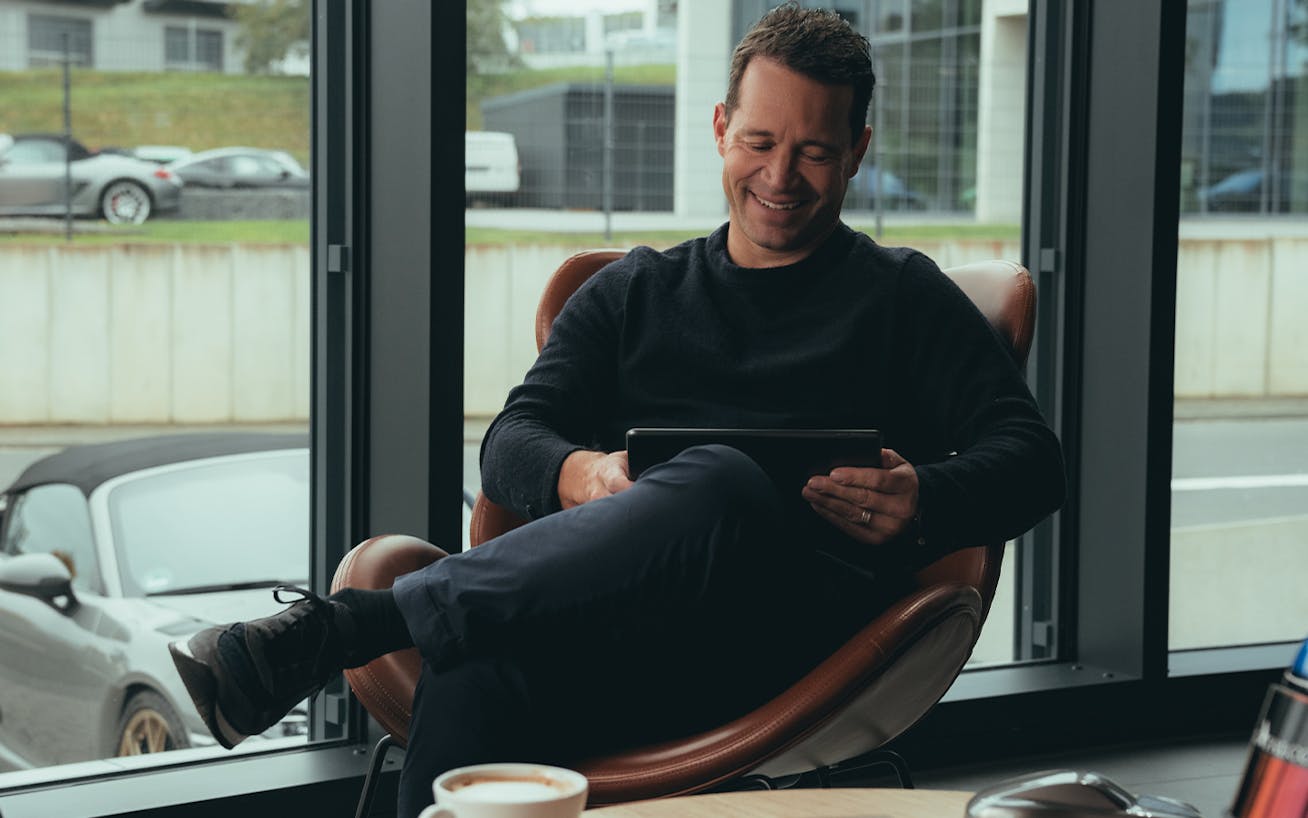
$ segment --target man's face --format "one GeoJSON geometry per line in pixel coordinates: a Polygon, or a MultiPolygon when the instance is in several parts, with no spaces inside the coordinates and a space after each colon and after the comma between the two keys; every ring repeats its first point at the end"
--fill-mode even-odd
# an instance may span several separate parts
{"type": "Polygon", "coordinates": [[[788,69],[773,59],[755,58],[749,62],[739,84],[737,108],[728,119],[723,103],[715,107],[713,126],[719,153],[724,158],[723,185],[729,204],[728,251],[734,263],[747,267],[769,267],[795,263],[810,254],[836,227],[848,181],[857,170],[868,143],[870,129],[865,127],[856,145],[851,143],[849,115],[854,90],[848,86],[828,86],[788,69]]]}

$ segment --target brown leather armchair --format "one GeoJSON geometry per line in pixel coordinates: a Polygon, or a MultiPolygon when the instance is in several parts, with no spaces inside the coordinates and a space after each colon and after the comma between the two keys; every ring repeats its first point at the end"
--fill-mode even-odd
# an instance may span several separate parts
{"type": "MultiPolygon", "coordinates": [[[[958,550],[916,573],[917,587],[868,624],[824,662],[770,702],[741,718],[700,734],[599,757],[568,761],[590,779],[590,805],[692,793],[749,776],[762,783],[815,770],[824,783],[828,770],[849,768],[857,758],[892,764],[904,786],[911,786],[906,766],[893,754],[877,756],[878,749],[914,724],[945,694],[972,652],[996,588],[1004,542],[958,550]]],[[[1025,267],[1008,261],[989,261],[946,270],[1009,343],[1019,365],[1024,363],[1031,343],[1035,313],[1035,287],[1025,267]]],[[[379,757],[391,741],[404,744],[420,662],[415,648],[385,656],[361,668],[345,671],[348,682],[366,708],[390,734],[379,746],[379,757]]],[[[392,535],[369,539],[348,553],[337,571],[331,590],[343,587],[386,588],[401,574],[423,567],[444,552],[416,538],[392,535]]],[[[538,348],[544,344],[555,316],[571,293],[594,272],[623,254],[619,251],[590,251],[570,257],[553,275],[542,294],[535,321],[538,348]]],[[[479,494],[472,515],[470,542],[476,546],[524,522],[479,494]]],[[[365,783],[364,810],[370,787],[365,783]]]]}

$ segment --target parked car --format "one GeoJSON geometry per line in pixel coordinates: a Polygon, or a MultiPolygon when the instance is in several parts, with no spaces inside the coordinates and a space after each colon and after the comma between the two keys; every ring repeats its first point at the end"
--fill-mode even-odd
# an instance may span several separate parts
{"type": "Polygon", "coordinates": [[[204,188],[235,189],[266,188],[309,188],[310,175],[287,152],[243,147],[229,147],[198,152],[169,163],[166,167],[179,176],[190,186],[204,188]]]}
{"type": "Polygon", "coordinates": [[[188,148],[174,145],[139,145],[132,149],[131,156],[158,164],[164,164],[191,156],[193,152],[188,148]]]}
{"type": "MultiPolygon", "coordinates": [[[[161,436],[71,447],[31,464],[0,497],[0,769],[16,769],[214,744],[173,667],[166,644],[209,626],[265,616],[281,608],[268,589],[282,583],[304,585],[310,572],[308,435],[230,433],[161,436]]],[[[268,738],[307,736],[307,711],[303,704],[263,735],[268,738]]]]}
{"type": "Polygon", "coordinates": [[[56,134],[0,135],[0,215],[37,215],[60,216],[65,213],[66,156],[70,160],[68,170],[72,181],[71,210],[75,216],[100,216],[112,223],[141,224],[154,213],[177,209],[183,181],[168,169],[134,157],[111,153],[90,151],[81,143],[56,134]]]}
{"type": "Polygon", "coordinates": [[[507,205],[518,191],[521,183],[521,165],[515,137],[512,133],[484,131],[465,131],[465,198],[468,205],[485,203],[507,205]]]}
{"type": "Polygon", "coordinates": [[[923,210],[930,204],[923,195],[911,189],[905,181],[892,172],[885,170],[878,174],[876,166],[868,164],[860,167],[857,173],[851,180],[848,188],[846,206],[856,209],[871,209],[876,207],[880,191],[884,188],[882,207],[887,210],[923,210]]]}

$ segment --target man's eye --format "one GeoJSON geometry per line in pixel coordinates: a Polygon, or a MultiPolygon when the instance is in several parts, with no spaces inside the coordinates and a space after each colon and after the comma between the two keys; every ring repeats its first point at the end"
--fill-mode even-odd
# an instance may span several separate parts
{"type": "Polygon", "coordinates": [[[806,160],[814,163],[821,164],[826,163],[832,160],[832,156],[825,153],[815,153],[807,152],[802,155],[806,160]]]}
{"type": "Polygon", "coordinates": [[[771,143],[749,143],[747,147],[756,152],[764,152],[772,148],[771,143]]]}

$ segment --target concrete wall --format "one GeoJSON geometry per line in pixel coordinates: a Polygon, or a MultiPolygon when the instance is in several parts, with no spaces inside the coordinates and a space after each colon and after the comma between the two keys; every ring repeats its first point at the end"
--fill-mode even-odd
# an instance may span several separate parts
{"type": "Polygon", "coordinates": [[[722,162],[717,153],[712,131],[712,117],[715,105],[725,99],[731,51],[731,3],[682,3],[678,8],[678,63],[676,91],[676,115],[674,209],[678,216],[725,215],[726,205],[721,186],[722,162]]]}
{"type": "MultiPolygon", "coordinates": [[[[0,345],[6,363],[0,367],[0,424],[91,423],[205,423],[304,420],[309,412],[309,256],[305,247],[217,245],[74,247],[0,247],[0,345]]],[[[1308,302],[1308,277],[1302,273],[1308,254],[1308,237],[1274,237],[1258,239],[1182,238],[1179,264],[1176,391],[1178,398],[1270,398],[1308,395],[1308,323],[1300,318],[1308,302]]],[[[466,250],[465,414],[472,417],[493,415],[535,358],[534,311],[546,279],[560,261],[583,246],[468,246],[466,250]]],[[[919,245],[943,267],[986,258],[1018,258],[1018,243],[959,239],[919,245]]]]}
{"type": "Polygon", "coordinates": [[[987,0],[983,3],[978,84],[976,195],[976,220],[982,223],[1015,223],[1021,220],[1025,135],[1027,36],[1027,0],[987,0]]]}
{"type": "Polygon", "coordinates": [[[1183,238],[1179,244],[1175,384],[1176,396],[1189,398],[1222,397],[1258,398],[1308,395],[1308,323],[1302,318],[1308,306],[1308,276],[1304,273],[1308,254],[1308,238],[1296,236],[1242,239],[1183,238]]]}
{"type": "Polygon", "coordinates": [[[160,246],[128,245],[111,247],[5,247],[0,250],[0,344],[5,363],[0,368],[0,424],[212,423],[307,419],[310,396],[309,253],[305,246],[160,246]]]}

